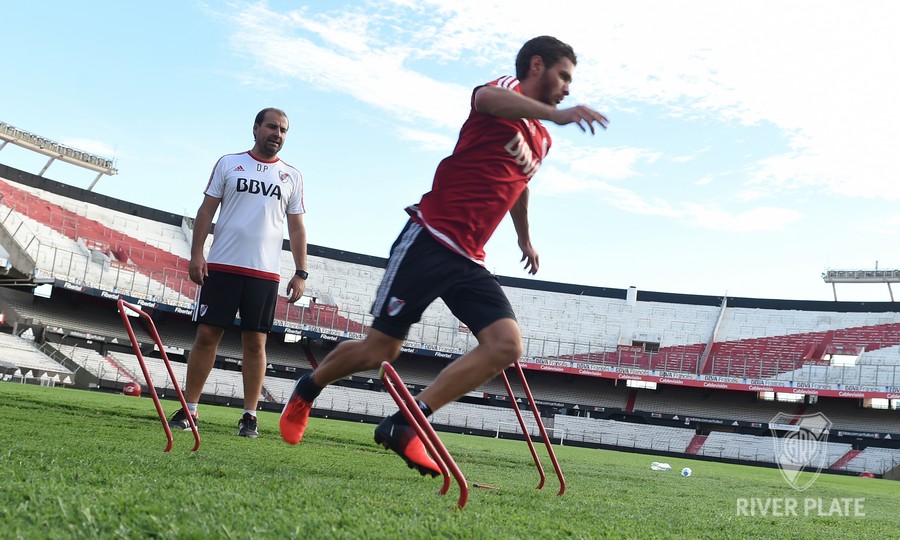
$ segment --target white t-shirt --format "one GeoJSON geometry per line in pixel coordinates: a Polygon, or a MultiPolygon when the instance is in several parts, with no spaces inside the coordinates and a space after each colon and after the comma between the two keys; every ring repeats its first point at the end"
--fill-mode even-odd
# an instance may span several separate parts
{"type": "Polygon", "coordinates": [[[248,152],[222,156],[215,165],[204,193],[209,196],[221,199],[218,219],[215,225],[213,241],[207,259],[208,269],[280,281],[281,254],[284,236],[284,222],[287,214],[305,214],[302,176],[298,170],[278,158],[269,162],[256,159],[248,152]]]}

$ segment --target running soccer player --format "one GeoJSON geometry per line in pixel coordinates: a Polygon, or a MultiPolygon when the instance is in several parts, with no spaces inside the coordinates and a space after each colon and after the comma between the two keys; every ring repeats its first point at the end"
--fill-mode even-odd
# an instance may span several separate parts
{"type": "Polygon", "coordinates": [[[287,283],[288,303],[295,303],[305,291],[307,252],[306,232],[302,217],[305,212],[302,177],[298,170],[276,157],[284,143],[289,126],[286,114],[278,109],[268,108],[258,112],[253,125],[254,146],[250,151],[225,155],[217,161],[204,192],[204,198],[194,222],[189,271],[191,280],[201,286],[192,319],[198,323],[195,341],[189,353],[184,395],[189,411],[178,409],[168,421],[172,429],[190,429],[187,413],[197,419],[197,407],[205,383],[214,365],[217,349],[226,328],[233,327],[236,314],[240,313],[241,327],[244,410],[238,424],[238,436],[258,438],[257,408],[266,370],[266,337],[273,324],[280,274],[284,224],[287,220],[290,247],[297,271],[287,283]],[[211,228],[214,214],[221,209],[208,256],[204,257],[204,245],[211,228]]]}
{"type": "MultiPolygon", "coordinates": [[[[530,239],[528,215],[529,191],[527,185],[540,166],[552,143],[542,119],[561,125],[576,124],[584,131],[595,132],[595,124],[606,129],[608,118],[584,105],[559,110],[556,106],[568,95],[577,59],[572,47],[550,36],[540,36],[525,43],[516,57],[516,77],[506,76],[473,89],[471,109],[453,153],[438,165],[431,190],[407,210],[410,219],[391,248],[389,260],[372,308],[375,321],[364,340],[343,342],[330,352],[316,370],[299,378],[292,395],[283,408],[279,426],[283,440],[296,445],[304,435],[312,403],[326,385],[355,373],[378,368],[383,360],[395,361],[410,328],[436,298],[441,298],[455,315],[476,337],[479,345],[444,368],[430,385],[416,397],[425,416],[493,378],[520,357],[523,351],[520,332],[512,307],[496,278],[484,266],[484,246],[506,214],[511,214],[526,272],[536,274],[540,261],[530,239]]],[[[385,418],[375,429],[375,441],[401,456],[411,468],[436,477],[441,472],[401,412],[385,418]]]]}

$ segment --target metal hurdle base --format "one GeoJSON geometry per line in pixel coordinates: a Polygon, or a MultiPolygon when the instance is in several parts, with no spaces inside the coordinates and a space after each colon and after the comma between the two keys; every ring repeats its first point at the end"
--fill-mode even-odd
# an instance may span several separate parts
{"type": "Polygon", "coordinates": [[[457,504],[458,509],[462,509],[467,502],[469,491],[467,481],[435,431],[419,407],[414,398],[389,362],[383,362],[381,366],[381,378],[386,388],[407,420],[423,443],[427,451],[438,465],[442,473],[443,479],[443,485],[438,494],[443,495],[447,493],[451,484],[450,475],[454,477],[459,487],[460,492],[457,504]]]}
{"type": "MultiPolygon", "coordinates": [[[[163,345],[151,317],[144,312],[140,307],[120,299],[117,303],[121,318],[128,334],[134,351],[137,357],[166,436],[168,442],[163,452],[169,452],[173,445],[173,437],[169,425],[147,367],[137,339],[127,312],[129,310],[137,314],[149,323],[149,330],[161,354],[178,397],[184,410],[188,410],[186,402],[163,345]]],[[[188,414],[188,420],[194,437],[195,443],[191,451],[196,452],[200,446],[200,438],[198,430],[192,416],[188,414]]]]}
{"type": "MultiPolygon", "coordinates": [[[[443,475],[443,484],[439,492],[442,496],[447,493],[451,483],[450,476],[454,476],[460,491],[457,507],[462,510],[468,499],[468,485],[465,478],[432,426],[420,409],[416,401],[390,363],[382,362],[380,376],[386,388],[411,426],[413,427],[429,453],[438,465],[443,475]]],[[[558,479],[560,487],[557,495],[562,495],[566,489],[566,482],[532,394],[520,364],[517,360],[511,367],[517,371],[524,392],[528,400],[558,479]]],[[[504,370],[502,377],[521,428],[540,477],[537,489],[542,489],[547,479],[536,452],[528,429],[523,418],[507,376],[504,370]]],[[[489,489],[498,489],[492,486],[475,483],[474,487],[489,489]]]]}
{"type": "MultiPolygon", "coordinates": [[[[547,433],[524,373],[518,360],[510,367],[518,373],[522,388],[527,398],[535,420],[558,479],[560,487],[557,495],[562,496],[566,489],[566,482],[547,433]]],[[[510,401],[514,410],[540,477],[537,489],[542,489],[545,483],[546,478],[543,468],[535,450],[532,439],[521,412],[505,371],[501,373],[510,401]]]]}

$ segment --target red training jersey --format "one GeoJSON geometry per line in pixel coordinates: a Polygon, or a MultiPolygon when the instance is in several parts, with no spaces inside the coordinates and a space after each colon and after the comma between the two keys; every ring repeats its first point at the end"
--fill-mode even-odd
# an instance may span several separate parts
{"type": "MultiPolygon", "coordinates": [[[[439,241],[454,251],[484,266],[484,246],[526,187],[528,182],[537,171],[551,144],[549,133],[537,119],[523,119],[510,120],[475,111],[474,96],[480,86],[473,89],[470,113],[460,132],[459,139],[452,154],[440,162],[436,170],[431,191],[424,195],[419,203],[407,208],[407,212],[439,241]]],[[[506,76],[482,86],[496,86],[522,93],[519,81],[515,77],[506,76]]]]}

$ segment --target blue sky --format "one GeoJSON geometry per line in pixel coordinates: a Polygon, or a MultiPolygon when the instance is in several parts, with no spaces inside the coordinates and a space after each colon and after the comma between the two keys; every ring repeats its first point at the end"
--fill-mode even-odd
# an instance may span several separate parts
{"type": "MultiPolygon", "coordinates": [[[[514,72],[514,56],[524,40],[549,33],[573,45],[579,59],[567,105],[587,103],[610,117],[609,130],[592,137],[571,126],[548,125],[555,144],[531,186],[530,230],[542,264],[535,279],[599,286],[697,294],[831,300],[832,288],[819,277],[826,268],[900,268],[900,180],[895,156],[900,145],[900,4],[893,2],[493,2],[488,0],[265,2],[164,1],[152,2],[0,2],[5,48],[0,89],[0,122],[116,160],[118,175],[101,179],[94,191],[193,217],[214,162],[222,154],[250,149],[253,115],[266,105],[286,109],[292,124],[281,157],[305,175],[309,243],[383,257],[405,221],[404,207],[428,191],[436,164],[452,150],[474,86],[514,72]]],[[[487,247],[487,266],[498,274],[525,278],[511,222],[506,219],[487,247]]],[[[47,160],[9,144],[0,153],[0,162],[37,173],[47,160]]],[[[890,300],[886,285],[838,285],[840,300],[890,300]]],[[[95,173],[55,162],[45,176],[87,188],[95,173]]]]}

